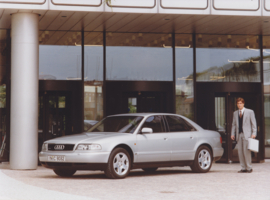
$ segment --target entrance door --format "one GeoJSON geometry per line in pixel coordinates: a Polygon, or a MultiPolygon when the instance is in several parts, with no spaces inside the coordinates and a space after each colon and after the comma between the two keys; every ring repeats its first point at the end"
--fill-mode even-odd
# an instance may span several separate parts
{"type": "Polygon", "coordinates": [[[70,99],[71,97],[69,92],[45,92],[40,94],[39,99],[39,124],[38,122],[39,128],[39,150],[40,150],[42,143],[46,140],[52,139],[58,137],[71,134],[72,132],[71,108],[71,103],[70,99]]]}
{"type": "MultiPolygon", "coordinates": [[[[230,139],[231,135],[231,131],[233,116],[233,112],[238,109],[236,105],[236,98],[240,97],[244,98],[245,102],[245,108],[252,109],[255,113],[256,120],[257,124],[257,131],[260,135],[260,128],[261,120],[259,116],[261,116],[259,105],[259,99],[260,99],[258,94],[248,93],[249,94],[243,93],[215,93],[215,120],[216,130],[221,134],[223,143],[222,144],[224,149],[224,153],[222,159],[218,162],[239,162],[238,157],[238,147],[236,141],[233,141],[230,139]]],[[[257,154],[252,153],[252,157],[253,161],[257,161],[257,154]]]]}
{"type": "Polygon", "coordinates": [[[166,106],[165,98],[166,98],[165,94],[161,92],[131,92],[127,93],[123,93],[125,94],[123,95],[125,104],[122,106],[125,106],[125,112],[131,113],[146,112],[154,112],[156,113],[161,112],[166,112],[165,106],[166,106]]]}

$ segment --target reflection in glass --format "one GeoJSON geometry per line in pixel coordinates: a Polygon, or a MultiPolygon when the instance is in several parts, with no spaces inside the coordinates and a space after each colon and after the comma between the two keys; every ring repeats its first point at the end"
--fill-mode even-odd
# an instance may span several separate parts
{"type": "Polygon", "coordinates": [[[97,82],[85,81],[84,88],[84,120],[95,120],[100,121],[103,117],[103,99],[102,82],[99,83],[99,86],[97,82]]]}
{"type": "Polygon", "coordinates": [[[86,81],[88,80],[93,81],[91,80],[102,81],[103,79],[103,33],[101,32],[86,32],[84,33],[85,39],[85,45],[84,49],[85,53],[84,60],[84,80],[86,81]]]}
{"type": "Polygon", "coordinates": [[[192,120],[194,120],[194,106],[193,83],[193,56],[192,39],[192,35],[188,34],[176,34],[175,37],[175,42],[176,50],[175,48],[176,70],[176,113],[182,115],[191,119],[192,120]]]}
{"type": "Polygon", "coordinates": [[[86,131],[91,127],[98,121],[100,121],[103,117],[103,32],[85,32],[85,52],[84,59],[85,57],[84,64],[84,125],[86,131]]]}
{"type": "Polygon", "coordinates": [[[143,118],[144,117],[132,116],[114,116],[112,117],[108,117],[103,120],[95,125],[90,129],[89,128],[88,132],[110,132],[129,133],[133,133],[136,129],[140,123],[143,118]]]}
{"type": "Polygon", "coordinates": [[[260,59],[259,42],[258,36],[225,35],[202,35],[197,35],[196,58],[196,71],[197,81],[227,82],[260,82],[260,59]]]}
{"type": "Polygon", "coordinates": [[[265,132],[265,158],[270,158],[270,36],[264,36],[263,39],[263,72],[264,80],[264,106],[265,132]]]}
{"type": "Polygon", "coordinates": [[[40,45],[39,46],[39,80],[81,80],[81,32],[52,31],[40,31],[39,38],[40,45]]]}
{"type": "Polygon", "coordinates": [[[226,114],[225,105],[225,97],[215,97],[215,121],[216,127],[218,132],[225,134],[226,132],[226,127],[225,125],[226,119],[225,112],[226,114]]]}
{"type": "Polygon", "coordinates": [[[7,81],[8,75],[7,71],[10,67],[9,65],[10,51],[9,32],[6,30],[0,30],[0,162],[3,161],[7,161],[9,152],[8,150],[9,146],[8,142],[9,138],[9,133],[7,133],[7,125],[8,121],[7,116],[7,104],[6,100],[7,96],[7,81]]]}
{"type": "Polygon", "coordinates": [[[172,81],[172,68],[172,34],[164,34],[120,33],[107,33],[106,61],[107,73],[107,80],[111,80],[146,81],[172,81]]]}
{"type": "Polygon", "coordinates": [[[128,98],[128,109],[129,113],[136,113],[137,111],[137,98],[128,98]]]}

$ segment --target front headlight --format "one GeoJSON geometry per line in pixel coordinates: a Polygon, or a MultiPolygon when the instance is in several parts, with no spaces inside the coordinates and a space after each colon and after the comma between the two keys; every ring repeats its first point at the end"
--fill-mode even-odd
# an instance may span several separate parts
{"type": "Polygon", "coordinates": [[[101,150],[102,149],[101,145],[97,144],[79,144],[76,149],[77,150],[101,150]]]}
{"type": "Polygon", "coordinates": [[[42,147],[42,151],[47,151],[48,149],[48,143],[43,143],[42,147]]]}

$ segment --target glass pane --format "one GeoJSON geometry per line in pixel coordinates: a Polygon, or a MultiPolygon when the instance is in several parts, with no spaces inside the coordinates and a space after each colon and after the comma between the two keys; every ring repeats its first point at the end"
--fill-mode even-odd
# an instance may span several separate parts
{"type": "Polygon", "coordinates": [[[60,136],[58,133],[57,115],[57,100],[56,96],[49,96],[49,101],[48,120],[48,132],[49,134],[47,135],[48,139],[55,137],[60,136]]]}
{"type": "Polygon", "coordinates": [[[85,58],[84,67],[84,80],[87,81],[94,81],[92,80],[99,81],[103,81],[103,32],[86,32],[84,33],[85,37],[85,45],[84,49],[85,53],[84,60],[85,58]]]}
{"type": "Polygon", "coordinates": [[[137,111],[137,98],[128,98],[128,109],[129,113],[136,113],[137,111]]]}
{"type": "Polygon", "coordinates": [[[162,116],[150,116],[152,117],[148,117],[144,123],[142,127],[143,128],[151,128],[153,129],[153,133],[155,133],[164,132],[165,130],[162,119],[162,116]]]}
{"type": "Polygon", "coordinates": [[[86,81],[84,87],[84,123],[90,124],[95,123],[103,118],[103,97],[102,82],[100,82],[98,86],[97,82],[93,83],[94,82],[86,81]]]}
{"type": "Polygon", "coordinates": [[[44,110],[43,107],[43,100],[44,100],[43,96],[39,96],[39,100],[38,104],[39,102],[38,107],[39,105],[38,114],[38,143],[39,151],[41,151],[41,148],[44,141],[43,136],[44,129],[43,120],[44,115],[43,110],[44,110]]]}
{"type": "Polygon", "coordinates": [[[7,83],[8,77],[9,77],[7,72],[10,67],[9,65],[10,61],[10,47],[9,32],[6,30],[0,30],[0,162],[2,161],[6,161],[8,160],[9,152],[9,146],[8,142],[9,138],[9,133],[7,133],[7,124],[9,119],[7,119],[7,83]]]}
{"type": "Polygon", "coordinates": [[[52,31],[40,31],[39,38],[40,45],[39,46],[39,80],[81,80],[81,32],[52,31]]]}
{"type": "Polygon", "coordinates": [[[195,129],[185,122],[182,118],[175,116],[166,116],[167,121],[169,126],[170,132],[179,132],[194,131],[195,129]]]}
{"type": "Polygon", "coordinates": [[[217,130],[218,131],[221,133],[225,134],[226,132],[226,117],[225,113],[226,115],[225,104],[225,97],[216,97],[215,100],[215,122],[217,130]]]}
{"type": "Polygon", "coordinates": [[[193,56],[192,39],[192,35],[188,34],[176,34],[175,36],[176,40],[175,44],[176,48],[175,50],[176,68],[176,113],[184,116],[191,119],[192,120],[194,120],[194,104],[193,73],[193,56]]]}
{"type": "Polygon", "coordinates": [[[136,129],[140,123],[143,118],[144,117],[130,116],[118,116],[114,117],[110,117],[106,118],[97,124],[88,131],[89,132],[112,132],[129,133],[133,133],[136,129]]]}
{"type": "Polygon", "coordinates": [[[61,108],[65,108],[66,106],[66,97],[64,96],[59,96],[58,99],[58,107],[61,108]]]}
{"type": "Polygon", "coordinates": [[[85,32],[85,45],[84,78],[84,131],[88,130],[99,121],[103,118],[103,32],[85,32]]]}
{"type": "Polygon", "coordinates": [[[263,60],[264,88],[264,103],[265,131],[265,158],[270,158],[270,36],[264,36],[263,39],[263,60]]]}
{"type": "Polygon", "coordinates": [[[222,138],[222,146],[224,149],[224,151],[223,158],[227,158],[228,154],[227,148],[228,149],[226,126],[226,112],[225,101],[225,97],[215,97],[215,119],[216,129],[220,134],[222,138]]]}
{"type": "Polygon", "coordinates": [[[173,81],[172,64],[172,34],[164,34],[120,33],[107,33],[106,62],[106,68],[107,75],[106,79],[109,80],[148,81],[173,81]]]}
{"type": "Polygon", "coordinates": [[[259,40],[258,36],[252,36],[244,35],[246,36],[236,35],[202,35],[197,35],[196,58],[196,70],[197,81],[225,82],[260,82],[260,62],[259,40]]]}

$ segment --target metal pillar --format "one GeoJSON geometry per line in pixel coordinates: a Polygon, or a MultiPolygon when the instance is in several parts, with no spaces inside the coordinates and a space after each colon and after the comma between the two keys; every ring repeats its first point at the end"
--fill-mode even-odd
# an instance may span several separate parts
{"type": "Polygon", "coordinates": [[[11,119],[10,138],[10,169],[36,169],[38,162],[38,70],[39,60],[38,25],[38,15],[31,13],[17,13],[12,15],[11,20],[11,114],[10,121],[11,119]]]}

